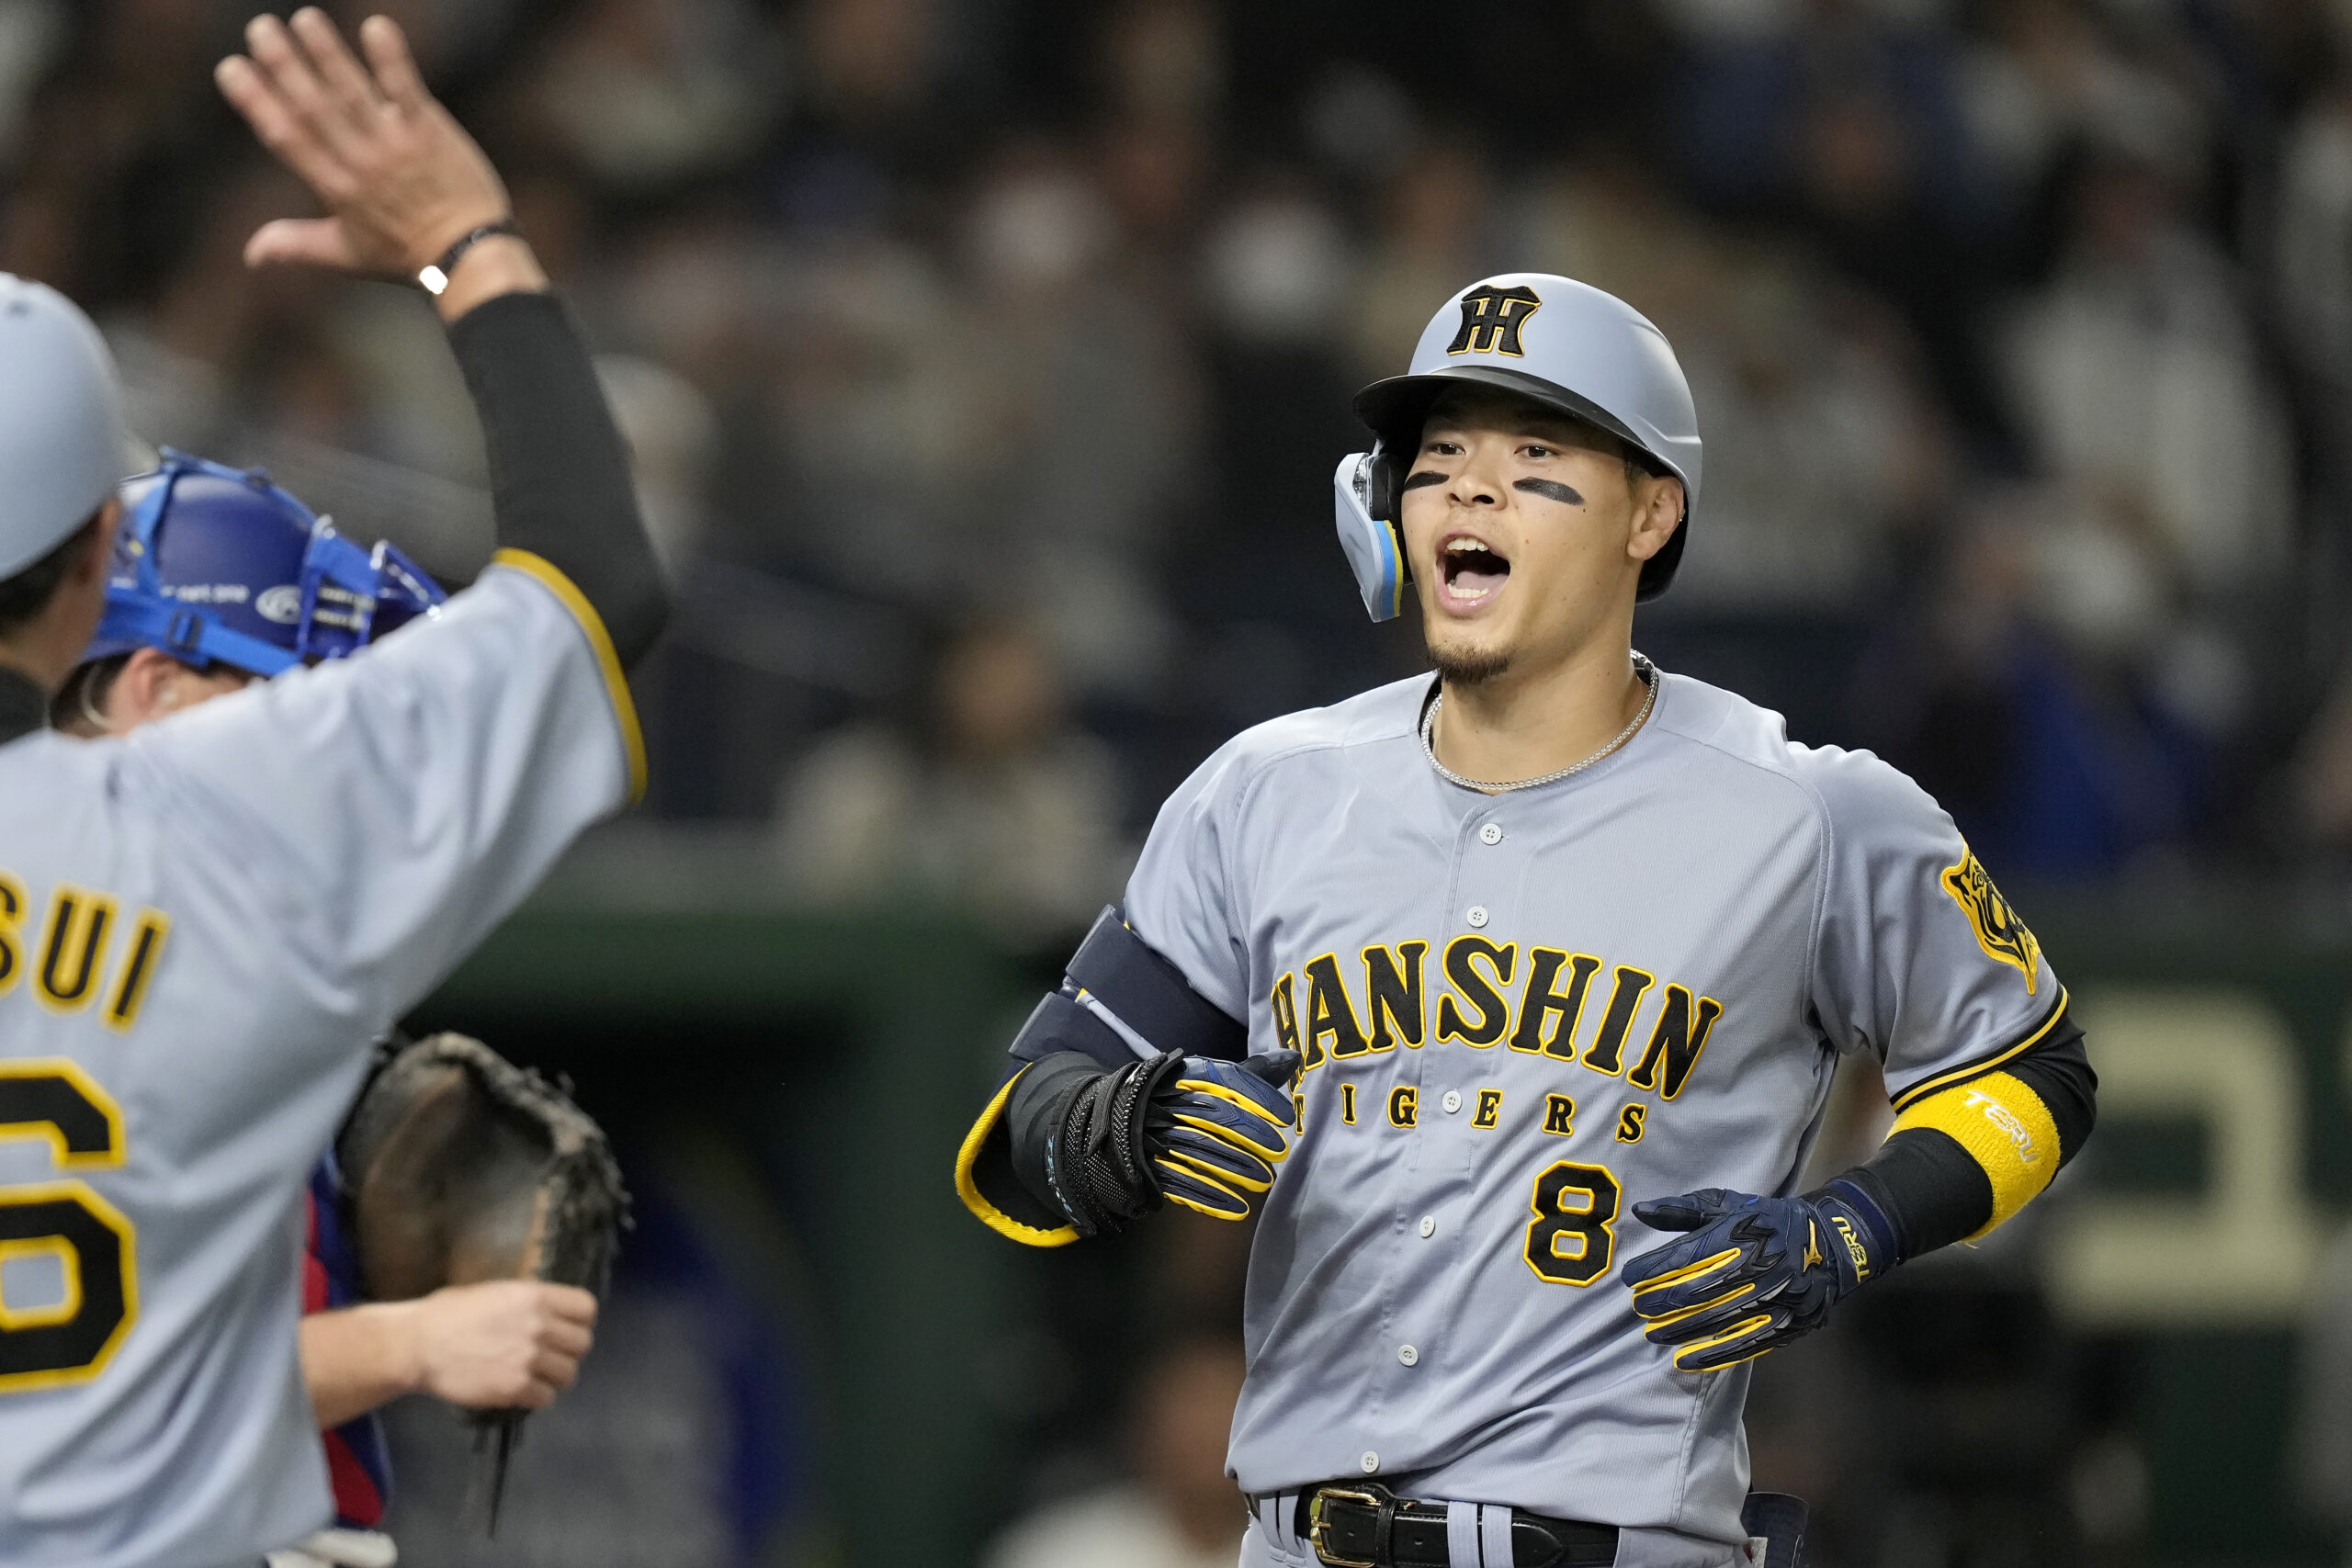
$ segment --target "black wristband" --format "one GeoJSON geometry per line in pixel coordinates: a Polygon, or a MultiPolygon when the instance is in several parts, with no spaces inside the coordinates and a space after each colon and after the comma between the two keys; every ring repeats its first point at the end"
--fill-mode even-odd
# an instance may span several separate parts
{"type": "Polygon", "coordinates": [[[520,235],[519,225],[510,214],[492,222],[476,227],[451,244],[436,261],[419,270],[415,280],[428,294],[437,297],[445,291],[458,262],[476,244],[488,238],[503,235],[520,235]]]}
{"type": "Polygon", "coordinates": [[[1991,1180],[1980,1165],[1950,1135],[1931,1128],[1909,1128],[1894,1133],[1867,1165],[1842,1173],[1842,1179],[1868,1192],[1896,1228],[1899,1258],[1908,1260],[1973,1235],[1991,1218],[1994,1197],[1991,1180]]]}

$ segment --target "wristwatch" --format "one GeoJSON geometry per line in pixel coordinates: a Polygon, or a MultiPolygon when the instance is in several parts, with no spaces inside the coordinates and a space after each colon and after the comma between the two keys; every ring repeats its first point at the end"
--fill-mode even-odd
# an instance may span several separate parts
{"type": "Polygon", "coordinates": [[[519,235],[519,226],[511,215],[492,222],[476,227],[458,239],[435,262],[422,268],[416,276],[416,282],[430,295],[439,297],[447,288],[450,276],[460,259],[475,245],[485,239],[501,235],[519,235]]]}

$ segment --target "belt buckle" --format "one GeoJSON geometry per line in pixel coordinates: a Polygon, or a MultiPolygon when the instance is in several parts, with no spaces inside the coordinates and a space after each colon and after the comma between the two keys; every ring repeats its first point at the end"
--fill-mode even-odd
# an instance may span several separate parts
{"type": "Polygon", "coordinates": [[[1323,1512],[1326,1500],[1357,1503],[1377,1510],[1391,1505],[1393,1500],[1384,1490],[1358,1490],[1325,1486],[1317,1488],[1312,1495],[1309,1506],[1309,1541],[1319,1562],[1327,1568],[1380,1568],[1376,1558],[1351,1559],[1334,1555],[1327,1547],[1325,1539],[1329,1524],[1323,1512]]]}

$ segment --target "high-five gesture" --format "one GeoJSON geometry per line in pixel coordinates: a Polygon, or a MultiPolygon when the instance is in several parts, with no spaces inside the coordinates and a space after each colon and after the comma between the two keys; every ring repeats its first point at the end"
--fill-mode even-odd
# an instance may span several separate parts
{"type": "MultiPolygon", "coordinates": [[[[359,30],[366,63],[355,57],[332,21],[316,7],[304,7],[285,23],[267,14],[254,18],[245,30],[249,55],[230,56],[218,65],[215,80],[264,143],[302,178],[330,211],[324,219],[274,220],[256,231],[245,248],[247,265],[309,264],[360,273],[413,276],[469,233],[509,216],[506,189],[478,145],[425,88],[399,27],[383,16],[369,17],[359,30]]],[[[451,320],[490,294],[546,286],[544,276],[518,240],[501,237],[476,245],[437,303],[451,320]]]]}

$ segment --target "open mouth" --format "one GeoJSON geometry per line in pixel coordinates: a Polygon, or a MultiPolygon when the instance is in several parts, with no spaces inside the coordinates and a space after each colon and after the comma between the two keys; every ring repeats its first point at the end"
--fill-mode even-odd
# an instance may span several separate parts
{"type": "Polygon", "coordinates": [[[1458,535],[1443,542],[1437,560],[1448,598],[1465,608],[1490,598],[1509,580],[1510,561],[1484,541],[1467,535],[1458,535]]]}

